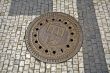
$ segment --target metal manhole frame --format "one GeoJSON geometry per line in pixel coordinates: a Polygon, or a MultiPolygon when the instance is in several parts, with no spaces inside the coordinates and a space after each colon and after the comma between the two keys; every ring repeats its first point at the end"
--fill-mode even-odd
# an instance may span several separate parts
{"type": "Polygon", "coordinates": [[[40,16],[35,18],[32,22],[30,22],[25,32],[25,43],[28,50],[31,54],[33,56],[38,60],[41,61],[48,63],[57,63],[55,64],[65,62],[73,57],[79,52],[83,42],[83,32],[81,27],[77,20],[72,16],[71,15],[60,12],[48,12],[48,13],[40,15],[40,16]],[[30,47],[29,42],[28,37],[29,39],[28,35],[31,33],[29,33],[31,29],[34,24],[45,16],[47,16],[51,14],[60,14],[68,18],[73,20],[74,22],[80,29],[79,28],[80,35],[79,39],[80,39],[78,44],[74,51],[71,55],[68,55],[68,57],[64,58],[61,60],[56,60],[58,61],[52,60],[50,61],[49,59],[49,61],[44,58],[40,57],[38,56],[40,55],[38,55],[34,52],[33,51],[31,48],[31,45],[30,47]]]}

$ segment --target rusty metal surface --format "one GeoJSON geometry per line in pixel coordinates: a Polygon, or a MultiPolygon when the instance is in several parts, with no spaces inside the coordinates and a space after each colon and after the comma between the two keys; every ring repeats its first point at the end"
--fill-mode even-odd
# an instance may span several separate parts
{"type": "Polygon", "coordinates": [[[39,17],[34,19],[29,25],[26,31],[25,37],[26,41],[26,44],[28,49],[33,56],[40,60],[44,62],[52,63],[56,63],[63,62],[69,59],[75,55],[79,50],[81,46],[82,42],[82,32],[81,28],[78,23],[75,19],[75,18],[67,14],[59,12],[50,12],[52,13],[47,13],[43,15],[42,15],[39,17]]]}

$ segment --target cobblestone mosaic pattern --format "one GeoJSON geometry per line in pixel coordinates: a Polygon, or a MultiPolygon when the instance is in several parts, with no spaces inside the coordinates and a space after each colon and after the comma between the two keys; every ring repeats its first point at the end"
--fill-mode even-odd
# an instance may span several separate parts
{"type": "Polygon", "coordinates": [[[110,73],[110,0],[0,0],[0,73],[110,73]],[[59,12],[63,12],[69,14],[77,19],[82,27],[84,39],[83,44],[79,52],[72,58],[66,62],[58,64],[50,64],[41,62],[34,58],[28,51],[25,44],[24,40],[25,30],[26,30],[28,25],[34,18],[40,16],[38,15],[43,14],[48,12],[52,12],[54,11],[59,12]]]}

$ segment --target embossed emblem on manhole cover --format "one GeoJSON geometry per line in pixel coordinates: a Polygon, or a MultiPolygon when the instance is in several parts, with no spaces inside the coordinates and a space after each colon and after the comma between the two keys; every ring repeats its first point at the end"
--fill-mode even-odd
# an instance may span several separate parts
{"type": "Polygon", "coordinates": [[[75,18],[67,14],[59,12],[50,12],[52,13],[47,13],[43,15],[42,15],[39,17],[34,19],[29,25],[26,31],[25,40],[26,38],[26,44],[28,49],[34,57],[35,57],[40,60],[44,62],[52,63],[56,63],[63,62],[69,59],[75,55],[79,50],[81,46],[82,42],[82,32],[81,28],[78,23],[75,19],[75,18]]]}

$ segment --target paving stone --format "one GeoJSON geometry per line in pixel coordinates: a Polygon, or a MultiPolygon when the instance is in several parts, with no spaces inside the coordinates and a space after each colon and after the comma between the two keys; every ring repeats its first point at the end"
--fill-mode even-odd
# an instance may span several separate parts
{"type": "Polygon", "coordinates": [[[33,73],[34,71],[31,69],[29,69],[29,73],[33,73]]]}
{"type": "Polygon", "coordinates": [[[40,72],[43,73],[41,72],[45,72],[45,68],[40,68],[40,72]]]}
{"type": "Polygon", "coordinates": [[[34,67],[34,63],[31,62],[30,65],[30,67],[34,67]]]}
{"type": "MultiPolygon", "coordinates": [[[[22,72],[23,71],[23,67],[19,67],[19,72],[22,72]]],[[[24,70],[25,70],[25,69],[24,68],[24,70]]]]}
{"type": "Polygon", "coordinates": [[[106,59],[107,64],[110,64],[110,59],[106,59]]]}
{"type": "Polygon", "coordinates": [[[78,64],[78,59],[73,59],[73,64],[78,64]]]}
{"type": "Polygon", "coordinates": [[[79,73],[84,73],[84,69],[83,68],[79,68],[79,73]]]}
{"type": "Polygon", "coordinates": [[[9,66],[8,69],[10,72],[13,68],[13,66],[9,66]]]}
{"type": "Polygon", "coordinates": [[[26,54],[26,58],[30,58],[30,54],[26,54]]]}
{"type": "Polygon", "coordinates": [[[56,71],[56,73],[62,73],[61,70],[61,68],[57,68],[56,71]]]}
{"type": "Polygon", "coordinates": [[[39,70],[34,70],[34,73],[39,73],[39,70]]]}
{"type": "Polygon", "coordinates": [[[47,68],[51,68],[51,64],[46,64],[46,66],[47,68]]]}
{"type": "Polygon", "coordinates": [[[56,67],[51,67],[51,71],[56,71],[56,67]]]}
{"type": "Polygon", "coordinates": [[[57,64],[57,68],[61,68],[61,64],[57,64]]]}
{"type": "Polygon", "coordinates": [[[8,65],[4,65],[3,68],[3,69],[7,69],[8,67],[8,65]]]}
{"type": "Polygon", "coordinates": [[[67,66],[62,66],[62,70],[67,71],[67,66]]]}
{"type": "Polygon", "coordinates": [[[9,60],[5,60],[4,63],[5,64],[9,64],[9,60]]]}
{"type": "Polygon", "coordinates": [[[17,59],[15,59],[14,62],[14,64],[19,64],[19,60],[17,59]]]}
{"type": "Polygon", "coordinates": [[[23,73],[30,73],[27,71],[23,71],[23,73]]]}
{"type": "Polygon", "coordinates": [[[35,69],[40,69],[40,65],[36,64],[35,65],[35,69]]]}
{"type": "Polygon", "coordinates": [[[29,65],[25,65],[24,68],[24,70],[28,70],[29,69],[29,65]]]}
{"type": "Polygon", "coordinates": [[[21,54],[20,60],[25,60],[25,56],[22,56],[21,54]]]}
{"type": "Polygon", "coordinates": [[[6,73],[6,70],[2,70],[1,73],[6,73]]]}
{"type": "Polygon", "coordinates": [[[12,61],[10,61],[9,65],[13,65],[14,63],[13,59],[12,61]]]}
{"type": "Polygon", "coordinates": [[[67,62],[67,66],[70,67],[72,67],[72,62],[67,62]]]}
{"type": "Polygon", "coordinates": [[[78,70],[78,65],[76,64],[77,65],[73,65],[73,70],[78,70]]]}
{"type": "Polygon", "coordinates": [[[13,70],[14,73],[16,73],[18,70],[18,65],[14,65],[13,70]]]}
{"type": "Polygon", "coordinates": [[[68,73],[74,72],[73,71],[73,67],[68,67],[67,65],[68,70],[67,68],[68,73]]]}
{"type": "Polygon", "coordinates": [[[20,66],[24,66],[24,61],[20,61],[20,66]]]}
{"type": "Polygon", "coordinates": [[[46,64],[42,62],[41,63],[41,67],[45,67],[46,64]]]}
{"type": "Polygon", "coordinates": [[[35,62],[35,58],[33,57],[31,57],[31,62],[35,62]]]}
{"type": "Polygon", "coordinates": [[[7,73],[12,73],[12,71],[7,71],[7,73]]]}
{"type": "Polygon", "coordinates": [[[30,63],[30,59],[26,59],[25,62],[25,64],[29,64],[30,63]]]}
{"type": "Polygon", "coordinates": [[[67,73],[67,71],[62,71],[62,73],[67,73]]]}
{"type": "Polygon", "coordinates": [[[20,59],[20,55],[16,55],[15,59],[16,57],[16,59],[20,59]]]}

